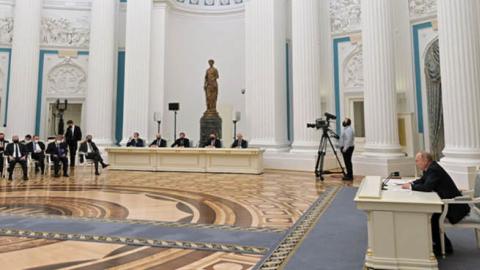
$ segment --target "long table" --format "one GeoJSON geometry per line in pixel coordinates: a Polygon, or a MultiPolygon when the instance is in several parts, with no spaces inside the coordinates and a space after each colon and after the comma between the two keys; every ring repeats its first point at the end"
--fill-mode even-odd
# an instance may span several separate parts
{"type": "Polygon", "coordinates": [[[140,148],[112,147],[105,149],[108,154],[108,158],[111,170],[150,171],[189,172],[228,173],[253,174],[259,174],[263,173],[263,149],[221,149],[199,148],[140,148]]]}
{"type": "Polygon", "coordinates": [[[427,193],[401,189],[399,183],[406,182],[401,180],[392,180],[386,188],[388,190],[382,190],[382,178],[374,176],[367,176],[362,182],[355,199],[358,208],[365,211],[368,216],[368,247],[365,258],[365,266],[369,269],[399,269],[438,270],[438,265],[432,249],[431,228],[430,222],[432,214],[441,212],[443,203],[436,193],[427,193]]]}

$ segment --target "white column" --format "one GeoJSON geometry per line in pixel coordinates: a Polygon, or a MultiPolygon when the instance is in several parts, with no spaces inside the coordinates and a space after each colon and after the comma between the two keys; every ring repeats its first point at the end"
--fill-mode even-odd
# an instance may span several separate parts
{"type": "MultiPolygon", "coordinates": [[[[396,0],[391,2],[394,10],[395,40],[395,71],[396,75],[395,79],[395,83],[398,96],[397,104],[401,105],[396,110],[407,115],[413,119],[415,119],[416,106],[416,96],[414,84],[414,70],[413,57],[405,57],[408,56],[413,56],[412,42],[412,30],[410,22],[410,13],[408,1],[396,0]]],[[[417,124],[414,121],[412,125],[406,125],[406,138],[407,144],[404,150],[409,156],[413,157],[419,149],[419,144],[417,124]]]]}
{"type": "Polygon", "coordinates": [[[90,40],[89,57],[88,86],[86,104],[86,134],[92,134],[97,144],[102,145],[111,145],[113,142],[113,131],[114,117],[113,119],[115,64],[115,22],[116,0],[104,0],[100,1],[92,1],[90,40]]]}
{"type": "Polygon", "coordinates": [[[477,9],[477,0],[461,0],[457,1],[439,0],[438,5],[439,38],[442,84],[443,106],[445,138],[444,158],[440,161],[461,188],[472,188],[475,175],[475,167],[480,165],[480,55],[480,42],[479,23],[477,9]]]}
{"type": "Polygon", "coordinates": [[[165,56],[166,48],[166,39],[168,6],[167,3],[161,2],[156,4],[155,2],[152,13],[151,60],[150,94],[149,113],[149,134],[148,132],[149,137],[153,137],[157,132],[157,123],[152,120],[154,120],[153,116],[155,112],[162,112],[162,118],[164,118],[164,104],[165,82],[165,66],[166,60],[165,56]]]}
{"type": "Polygon", "coordinates": [[[126,44],[125,91],[124,118],[123,132],[124,142],[134,132],[139,132],[141,137],[148,138],[148,125],[149,121],[153,121],[148,109],[150,88],[150,82],[151,24],[152,0],[135,0],[133,1],[128,1],[127,8],[126,44]]]}
{"type": "Polygon", "coordinates": [[[320,15],[320,11],[321,1],[315,0],[297,0],[292,2],[292,40],[293,74],[293,111],[294,131],[292,149],[294,151],[316,151],[320,140],[320,132],[306,127],[306,123],[315,121],[315,119],[322,116],[321,100],[320,61],[320,36],[321,32],[320,15]]]}
{"type": "Polygon", "coordinates": [[[37,97],[37,91],[39,60],[40,25],[43,0],[17,0],[15,4],[14,29],[12,48],[11,77],[11,82],[7,123],[7,132],[8,136],[15,134],[22,136],[33,133],[35,128],[36,107],[37,97]]]}
{"type": "Polygon", "coordinates": [[[395,86],[395,61],[394,38],[394,10],[392,1],[378,0],[363,0],[361,4],[362,20],[362,34],[364,62],[364,95],[366,140],[365,149],[360,160],[356,159],[354,163],[354,173],[362,175],[378,175],[385,176],[394,171],[400,171],[402,175],[414,175],[414,168],[412,160],[404,158],[399,142],[397,109],[396,108],[397,96],[395,86]]]}
{"type": "Polygon", "coordinates": [[[259,1],[246,1],[246,107],[246,111],[249,130],[250,145],[263,147],[271,151],[284,151],[288,149],[287,134],[286,82],[286,25],[287,17],[286,0],[263,0],[259,1]]]}

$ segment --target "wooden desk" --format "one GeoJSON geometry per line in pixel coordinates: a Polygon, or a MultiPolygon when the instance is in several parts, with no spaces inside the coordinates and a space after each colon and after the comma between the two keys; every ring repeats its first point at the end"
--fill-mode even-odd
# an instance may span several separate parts
{"type": "Polygon", "coordinates": [[[387,186],[387,190],[381,190],[382,182],[381,177],[368,176],[362,182],[355,199],[358,208],[365,211],[368,216],[368,248],[366,254],[365,265],[367,269],[438,269],[438,265],[432,249],[431,228],[431,215],[442,211],[442,202],[436,193],[426,193],[407,190],[402,190],[400,186],[393,184],[387,186]]]}
{"type": "Polygon", "coordinates": [[[220,149],[198,148],[137,148],[113,147],[106,149],[110,165],[110,169],[115,170],[152,171],[194,172],[223,173],[259,174],[263,173],[263,154],[264,150],[256,149],[220,149]]]}

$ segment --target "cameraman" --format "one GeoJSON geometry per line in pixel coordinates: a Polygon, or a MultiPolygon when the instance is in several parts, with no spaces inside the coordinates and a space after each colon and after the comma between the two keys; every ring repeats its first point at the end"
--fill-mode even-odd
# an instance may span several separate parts
{"type": "Polygon", "coordinates": [[[351,119],[345,118],[343,122],[342,121],[343,129],[339,139],[339,144],[343,157],[346,168],[346,174],[343,178],[343,180],[353,180],[352,160],[352,156],[354,151],[354,144],[355,136],[353,128],[351,126],[351,119]]]}

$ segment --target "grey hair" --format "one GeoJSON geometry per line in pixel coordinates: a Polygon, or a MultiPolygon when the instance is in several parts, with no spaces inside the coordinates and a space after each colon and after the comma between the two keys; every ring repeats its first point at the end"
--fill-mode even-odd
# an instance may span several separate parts
{"type": "Polygon", "coordinates": [[[433,157],[431,153],[424,151],[422,151],[417,154],[419,155],[424,159],[430,162],[433,161],[433,157]]]}

